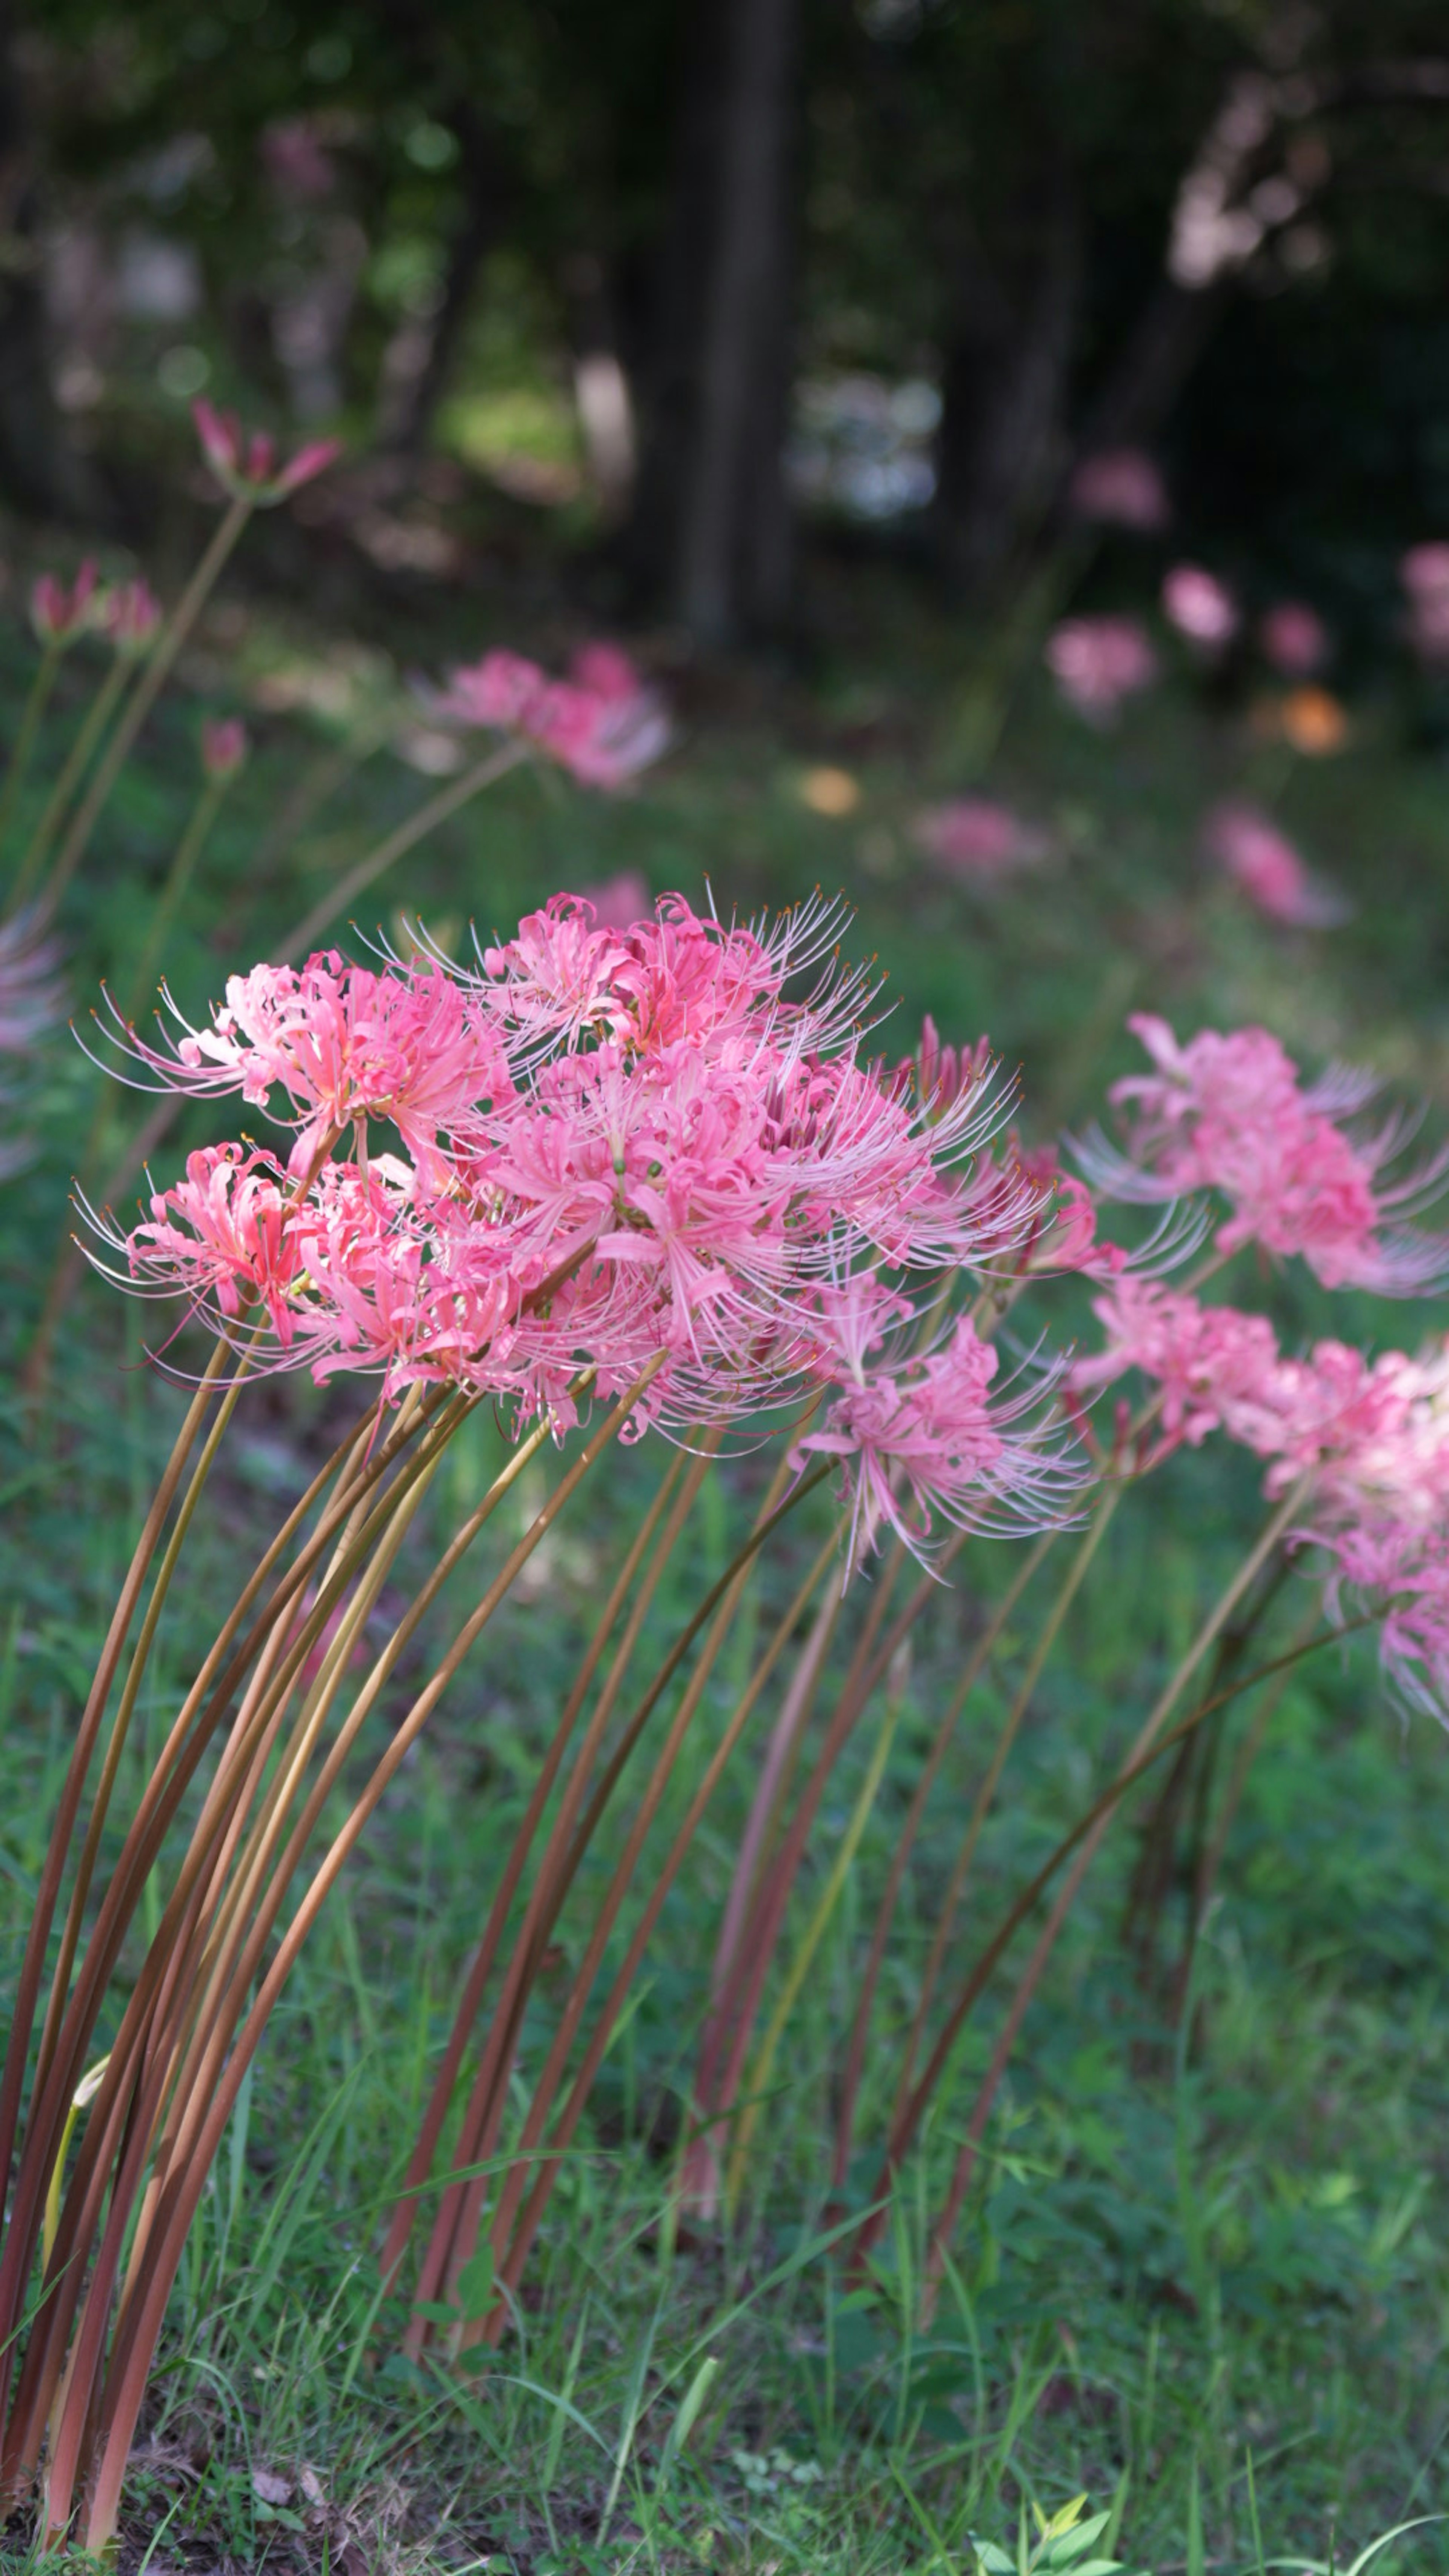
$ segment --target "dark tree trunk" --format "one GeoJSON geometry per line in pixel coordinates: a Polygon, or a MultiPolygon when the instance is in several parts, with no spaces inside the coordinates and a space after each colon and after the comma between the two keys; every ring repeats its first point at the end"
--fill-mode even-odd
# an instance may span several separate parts
{"type": "Polygon", "coordinates": [[[1056,480],[1063,445],[1066,396],[1079,298],[1082,247],[1079,209],[1069,170],[1060,160],[1021,198],[1001,258],[990,266],[977,254],[964,264],[944,373],[939,492],[935,517],[940,556],[952,580],[974,590],[988,583],[1039,518],[1056,480]]]}
{"type": "Polygon", "coordinates": [[[495,133],[469,102],[456,102],[443,119],[458,138],[463,206],[448,249],[441,296],[436,312],[425,322],[412,323],[395,337],[385,362],[378,421],[380,445],[398,455],[417,455],[427,446],[438,409],[448,387],[482,267],[502,235],[511,196],[495,133]]]}
{"type": "Polygon", "coordinates": [[[664,597],[698,640],[714,646],[779,621],[788,603],[791,567],[790,518],[783,465],[790,368],[798,0],[718,0],[702,28],[681,114],[676,175],[652,350],[641,372],[646,425],[630,550],[645,587],[664,597]]]}
{"type": "Polygon", "coordinates": [[[1150,442],[1164,425],[1204,353],[1236,283],[1227,276],[1197,289],[1182,286],[1170,278],[1161,279],[1090,411],[1081,444],[1083,453],[1150,442]]]}
{"type": "Polygon", "coordinates": [[[39,234],[36,150],[15,58],[13,10],[8,0],[0,0],[0,230],[9,238],[10,256],[0,269],[0,492],[19,508],[47,515],[75,515],[92,503],[89,480],[66,437],[50,386],[48,341],[39,234]]]}

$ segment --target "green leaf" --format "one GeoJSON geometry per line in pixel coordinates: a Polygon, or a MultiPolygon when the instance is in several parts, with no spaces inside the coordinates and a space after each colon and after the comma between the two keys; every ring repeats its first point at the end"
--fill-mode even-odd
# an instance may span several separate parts
{"type": "Polygon", "coordinates": [[[463,2317],[470,2321],[482,2319],[490,2313],[496,2301],[496,2275],[495,2252],[491,2241],[484,2239],[459,2273],[457,2285],[458,2305],[463,2317]]]}

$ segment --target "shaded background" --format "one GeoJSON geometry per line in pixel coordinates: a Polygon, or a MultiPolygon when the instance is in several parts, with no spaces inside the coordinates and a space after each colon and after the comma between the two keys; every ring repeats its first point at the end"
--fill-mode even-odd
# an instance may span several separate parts
{"type": "Polygon", "coordinates": [[[8,2],[2,17],[0,489],[9,505],[153,543],[191,459],[184,406],[198,391],[302,424],[345,425],[352,469],[314,510],[344,561],[458,583],[478,603],[547,568],[571,594],[619,615],[669,620],[702,646],[811,634],[820,562],[888,555],[955,608],[982,610],[1051,536],[1074,458],[1100,445],[1157,444],[1188,545],[1215,545],[1265,581],[1316,584],[1359,652],[1381,646],[1395,616],[1394,552],[1449,516],[1449,46],[1437,8],[1177,0],[866,0],[520,5],[151,0],[8,2]]]}

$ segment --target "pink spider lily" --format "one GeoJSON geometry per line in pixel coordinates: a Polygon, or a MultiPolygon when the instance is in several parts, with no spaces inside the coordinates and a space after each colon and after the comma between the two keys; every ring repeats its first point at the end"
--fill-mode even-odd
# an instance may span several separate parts
{"type": "Polygon", "coordinates": [[[1263,613],[1258,625],[1257,641],[1264,658],[1286,678],[1310,678],[1322,670],[1332,657],[1332,641],[1328,629],[1315,610],[1299,600],[1278,601],[1263,613]]]}
{"type": "Polygon", "coordinates": [[[900,1067],[898,1077],[911,1080],[928,1113],[942,1114],[960,1099],[971,1095],[992,1076],[994,1063],[989,1040],[984,1034],[971,1047],[943,1045],[933,1018],[928,1014],[923,1017],[921,1037],[916,1055],[900,1067]]]}
{"type": "Polygon", "coordinates": [[[580,900],[590,905],[597,925],[602,929],[626,929],[650,908],[650,897],[647,885],[641,873],[634,869],[625,869],[608,879],[582,888],[580,900]]]}
{"type": "Polygon", "coordinates": [[[1129,1117],[1129,1141],[1125,1156],[1097,1135],[1078,1154],[1085,1172],[1108,1195],[1149,1203],[1207,1189],[1227,1199],[1231,1213],[1217,1233],[1218,1247],[1227,1255],[1254,1241],[1279,1258],[1301,1256],[1325,1287],[1362,1287],[1387,1295],[1418,1295],[1449,1276],[1449,1238],[1415,1232],[1401,1221],[1431,1201],[1449,1176],[1449,1155],[1441,1153],[1418,1173],[1386,1184],[1381,1176],[1403,1145],[1403,1123],[1390,1118],[1376,1132],[1355,1138],[1339,1122],[1373,1097],[1372,1080],[1337,1073],[1306,1089],[1285,1049],[1263,1029],[1204,1033],[1181,1046],[1164,1020],[1141,1014],[1129,1021],[1157,1069],[1115,1084],[1110,1097],[1129,1117]]]}
{"type": "Polygon", "coordinates": [[[425,1160],[438,1140],[507,1078],[500,1036],[472,996],[433,965],[405,977],[349,967],[333,952],[311,958],[303,969],[261,967],[228,980],[225,1003],[206,1026],[194,1030],[162,995],[185,1033],[171,1049],[155,1047],[124,1031],[128,1052],[165,1088],[208,1096],[236,1093],[256,1108],[272,1107],[279,1092],[288,1106],[278,1114],[296,1129],[293,1165],[302,1170],[326,1137],[379,1122],[394,1124],[412,1153],[425,1160]]]}
{"type": "Polygon", "coordinates": [[[44,646],[62,649],[95,626],[98,606],[98,570],[93,558],[84,559],[70,587],[51,572],[42,573],[34,582],[30,596],[30,619],[37,638],[44,646]]]}
{"type": "Polygon", "coordinates": [[[1163,579],[1161,598],[1163,612],[1169,623],[1190,643],[1209,652],[1221,651],[1235,636],[1241,621],[1237,604],[1227,587],[1204,567],[1188,562],[1171,567],[1163,579]]]}
{"type": "Polygon", "coordinates": [[[973,797],[954,800],[921,813],[913,827],[918,844],[944,871],[965,883],[991,885],[1040,861],[1048,847],[1045,837],[1022,822],[1011,809],[990,799],[973,797]]]}
{"type": "Polygon", "coordinates": [[[1055,629],[1045,648],[1045,658],[1063,697],[1087,722],[1103,726],[1114,722],[1125,700],[1151,687],[1159,673],[1158,658],[1142,625],[1136,619],[1114,616],[1069,618],[1055,629]]]}
{"type": "Polygon", "coordinates": [[[1314,877],[1294,847],[1265,814],[1250,805],[1230,801],[1211,812],[1204,827],[1204,842],[1210,856],[1265,917],[1290,926],[1333,927],[1348,919],[1351,908],[1335,892],[1314,877]]]}
{"type": "Polygon", "coordinates": [[[192,405],[194,423],[206,463],[232,501],[246,501],[258,508],[277,506],[331,465],[342,451],[342,442],[336,438],[310,442],[301,447],[285,465],[279,463],[275,440],[265,432],[245,432],[235,414],[219,412],[208,400],[199,397],[192,405]]]}
{"type": "Polygon", "coordinates": [[[1171,519],[1171,506],[1161,471],[1147,451],[1136,448],[1101,450],[1082,459],[1071,476],[1067,498],[1070,511],[1081,519],[1146,534],[1161,531],[1171,519]]]}
{"type": "Polygon", "coordinates": [[[1049,1377],[1042,1377],[992,1404],[990,1393],[1000,1355],[980,1339],[968,1318],[959,1316],[943,1346],[919,1355],[886,1333],[900,1321],[898,1303],[886,1295],[878,1317],[854,1307],[834,1359],[825,1363],[840,1387],[819,1425],[803,1435],[791,1453],[792,1465],[817,1455],[841,1460],[851,1512],[847,1572],[878,1547],[882,1531],[889,1528],[923,1564],[943,1528],[980,1531],[1045,1526],[1066,1519],[1082,1475],[1079,1458],[1052,1426],[1049,1377]],[[884,1364],[871,1368],[867,1358],[881,1348],[884,1364]]]}
{"type": "Polygon", "coordinates": [[[668,717],[654,693],[636,683],[626,691],[620,687],[625,671],[633,669],[614,648],[592,647],[593,656],[608,656],[605,668],[583,655],[579,662],[595,676],[558,682],[524,657],[500,649],[484,656],[476,665],[455,667],[438,705],[439,712],[461,724],[516,733],[584,783],[606,788],[619,787],[662,756],[672,736],[668,717]]]}
{"type": "Polygon", "coordinates": [[[1073,1362],[1068,1399],[1088,1402],[1131,1369],[1156,1387],[1158,1437],[1146,1465],[1180,1442],[1196,1445],[1217,1430],[1264,1462],[1269,1496],[1300,1495],[1297,1545],[1325,1552],[1329,1612],[1338,1621],[1345,1588],[1366,1599],[1379,1625],[1382,1667],[1407,1695],[1441,1716],[1449,1697],[1449,1355],[1443,1347],[1422,1360],[1391,1351],[1372,1361],[1343,1342],[1321,1341],[1302,1359],[1283,1357],[1267,1318],[1128,1279],[1116,1283],[1095,1303],[1104,1347],[1073,1362]]]}
{"type": "MultiPolygon", "coordinates": [[[[718,924],[671,896],[622,932],[597,926],[587,905],[558,898],[469,975],[426,960],[378,973],[329,956],[231,979],[223,1006],[167,1048],[119,1033],[144,1078],[205,1097],[234,1093],[292,1130],[291,1151],[274,1156],[234,1143],[197,1158],[130,1236],[108,1236],[122,1269],[149,1292],[175,1291],[226,1334],[259,1309],[275,1365],[376,1370],[389,1397],[416,1383],[460,1383],[558,1418],[581,1366],[607,1396],[654,1372],[638,1417],[688,1433],[830,1382],[839,1368],[819,1320],[835,1281],[889,1267],[892,1322],[915,1315],[911,1282],[1001,1263],[1041,1228],[1042,1191],[1020,1167],[1006,1186],[973,1192],[973,1159],[999,1116],[984,1058],[946,1101],[935,1065],[929,1092],[862,1059],[862,987],[851,974],[825,975],[797,1001],[785,986],[818,965],[835,917],[813,906],[774,928],[718,924]]],[[[970,1345],[961,1339],[908,1376],[901,1472],[916,1499],[915,1544],[959,1520],[976,1470],[992,1509],[1015,1482],[1014,1446],[952,1424],[970,1345]],[[928,1441],[945,1442],[935,1504],[926,1509],[928,1441]]],[[[869,1394],[874,1428],[855,1443],[868,1482],[889,1447],[884,1380],[850,1380],[857,1414],[869,1394]]]]}

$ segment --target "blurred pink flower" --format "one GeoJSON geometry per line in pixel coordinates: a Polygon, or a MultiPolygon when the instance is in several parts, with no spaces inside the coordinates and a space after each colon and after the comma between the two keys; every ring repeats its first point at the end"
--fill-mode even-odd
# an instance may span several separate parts
{"type": "Polygon", "coordinates": [[[107,589],[100,603],[99,622],[104,635],[116,652],[129,657],[141,654],[148,649],[160,625],[163,612],[160,604],[144,578],[139,576],[107,589]]]}
{"type": "Polygon", "coordinates": [[[1391,1115],[1367,1126],[1358,1118],[1378,1089],[1372,1078],[1342,1065],[1306,1087],[1293,1060],[1266,1029],[1203,1030],[1185,1044],[1154,1014],[1135,1014],[1127,1024],[1144,1046],[1154,1069],[1116,1081],[1108,1096],[1128,1121],[1128,1151],[1123,1155],[1100,1134],[1077,1140],[1077,1159],[1103,1194],[1144,1206],[1203,1190],[1222,1193],[1231,1211],[1215,1240],[1225,1254],[1255,1242],[1276,1258],[1302,1257],[1325,1288],[1360,1287],[1384,1295],[1421,1296],[1449,1280],[1449,1234],[1429,1234],[1406,1222],[1442,1195],[1449,1175],[1449,1148],[1409,1173],[1391,1172],[1406,1140],[1406,1121],[1391,1115]]]}
{"type": "Polygon", "coordinates": [[[46,572],[39,576],[32,587],[30,602],[31,623],[38,640],[47,645],[65,646],[93,626],[98,577],[95,561],[87,557],[82,563],[69,590],[56,574],[46,572]]]}
{"type": "Polygon", "coordinates": [[[1410,639],[1415,649],[1426,662],[1449,661],[1449,543],[1427,542],[1409,550],[1400,561],[1400,578],[1409,600],[1410,639]]]}
{"type": "Polygon", "coordinates": [[[1323,620],[1305,603],[1288,600],[1273,604],[1259,622],[1258,639],[1263,656],[1281,673],[1288,677],[1309,677],[1323,668],[1332,655],[1331,639],[1323,620]]]}
{"type": "Polygon", "coordinates": [[[201,731],[201,755],[204,774],[208,781],[219,784],[229,781],[243,767],[249,747],[245,725],[239,718],[204,720],[201,731]]]}
{"type": "Polygon", "coordinates": [[[1262,811],[1245,803],[1227,802],[1212,810],[1203,829],[1207,852],[1266,918],[1295,926],[1332,927],[1348,919],[1352,907],[1312,874],[1294,847],[1262,811]]]}
{"type": "Polygon", "coordinates": [[[599,698],[618,703],[632,702],[646,693],[646,685],[632,659],[621,647],[602,640],[589,643],[576,652],[570,664],[569,677],[574,684],[599,698]]]}
{"type": "Polygon", "coordinates": [[[608,656],[605,672],[608,688],[551,681],[539,665],[507,650],[492,651],[473,665],[454,668],[437,712],[467,725],[519,733],[585,783],[614,788],[657,760],[668,747],[671,731],[667,714],[653,692],[636,684],[623,696],[618,685],[627,659],[609,647],[597,647],[608,656]]]}
{"type": "Polygon", "coordinates": [[[1149,687],[1158,676],[1158,660],[1145,630],[1137,620],[1120,616],[1095,616],[1070,619],[1059,625],[1048,640],[1044,655],[1065,699],[1091,723],[1111,723],[1124,699],[1149,687]]]}
{"type": "Polygon", "coordinates": [[[636,869],[626,869],[603,881],[584,888],[581,899],[592,907],[595,926],[600,930],[623,931],[653,914],[653,902],[644,877],[636,869]]]}
{"type": "Polygon", "coordinates": [[[1237,631],[1240,621],[1238,607],[1227,587],[1203,566],[1183,562],[1170,568],[1163,581],[1161,597],[1163,612],[1170,624],[1192,643],[1214,649],[1225,647],[1237,631]]]}
{"type": "Polygon", "coordinates": [[[329,196],[336,184],[336,165],[317,134],[314,123],[305,116],[278,119],[263,130],[259,149],[269,178],[281,194],[302,201],[315,201],[329,196]]]}
{"type": "Polygon", "coordinates": [[[1171,510],[1165,484],[1155,461],[1141,448],[1103,450],[1082,460],[1070,479],[1068,505],[1078,517],[1145,533],[1161,530],[1170,522],[1171,510]]]}
{"type": "Polygon", "coordinates": [[[279,466],[274,439],[264,432],[244,433],[236,414],[220,412],[202,397],[193,404],[193,419],[206,461],[221,486],[233,499],[248,498],[256,508],[275,506],[326,469],[341,452],[341,440],[331,439],[310,442],[299,449],[286,465],[279,466]]]}
{"type": "Polygon", "coordinates": [[[920,813],[912,829],[919,844],[946,872],[969,882],[991,883],[1041,859],[1047,843],[1007,806],[984,798],[969,797],[953,800],[920,813]]]}

